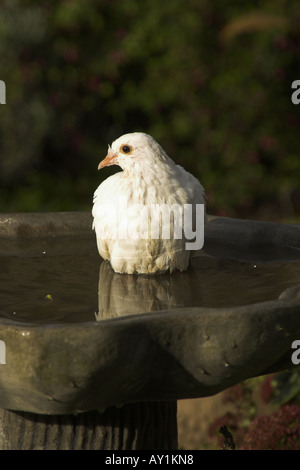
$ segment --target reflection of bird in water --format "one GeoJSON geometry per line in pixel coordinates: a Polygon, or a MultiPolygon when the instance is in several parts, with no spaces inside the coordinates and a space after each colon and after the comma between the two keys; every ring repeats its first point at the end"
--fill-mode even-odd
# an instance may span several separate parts
{"type": "Polygon", "coordinates": [[[182,273],[178,272],[173,275],[168,274],[155,276],[122,275],[114,272],[111,267],[107,262],[102,262],[100,266],[98,292],[98,308],[99,312],[95,315],[98,321],[115,317],[138,314],[144,313],[190,306],[192,302],[192,294],[190,284],[190,279],[186,272],[182,273]]]}
{"type": "MultiPolygon", "coordinates": [[[[113,142],[106,157],[99,165],[98,169],[116,164],[124,170],[106,179],[95,192],[93,209],[92,213],[94,218],[93,227],[96,233],[98,250],[102,258],[109,261],[115,272],[122,273],[142,273],[151,274],[178,270],[183,271],[187,269],[192,251],[187,249],[186,242],[191,242],[192,237],[186,233],[187,229],[195,234],[195,225],[196,205],[201,205],[205,212],[205,202],[204,189],[198,180],[168,157],[159,144],[149,135],[137,132],[124,135],[113,142]],[[169,229],[170,235],[161,232],[165,229],[165,220],[160,213],[152,210],[159,205],[169,208],[168,214],[170,223],[170,208],[177,208],[173,213],[169,229]],[[193,211],[193,218],[188,222],[186,216],[183,223],[183,210],[185,204],[193,211]],[[149,226],[158,226],[159,232],[155,239],[149,231],[149,226]],[[177,235],[178,227],[181,228],[181,239],[177,235]],[[150,211],[141,213],[143,208],[151,209],[150,211]]],[[[201,217],[202,231],[205,217],[201,217]]]]}

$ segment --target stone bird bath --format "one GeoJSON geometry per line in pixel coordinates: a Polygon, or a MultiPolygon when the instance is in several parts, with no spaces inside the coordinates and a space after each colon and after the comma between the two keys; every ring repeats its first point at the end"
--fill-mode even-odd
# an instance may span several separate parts
{"type": "Polygon", "coordinates": [[[0,214],[0,391],[0,449],[177,449],[176,400],[213,395],[248,378],[295,367],[291,360],[293,340],[300,339],[300,226],[215,217],[209,217],[204,249],[196,256],[187,272],[152,277],[115,274],[106,262],[101,262],[97,252],[94,234],[91,230],[91,214],[71,213],[0,214]]]}

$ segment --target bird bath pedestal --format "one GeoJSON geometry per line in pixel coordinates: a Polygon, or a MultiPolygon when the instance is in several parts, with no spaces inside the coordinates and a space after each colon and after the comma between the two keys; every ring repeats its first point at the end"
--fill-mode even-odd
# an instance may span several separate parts
{"type": "MultiPolygon", "coordinates": [[[[91,227],[91,216],[87,213],[41,213],[37,214],[0,214],[0,339],[2,347],[0,361],[0,449],[61,449],[160,450],[177,449],[177,432],[176,409],[177,400],[213,395],[248,378],[294,367],[291,358],[293,341],[300,338],[300,288],[297,284],[300,254],[300,226],[210,217],[206,234],[204,249],[192,264],[190,271],[157,277],[116,275],[108,264],[100,261],[91,227]],[[272,281],[273,294],[267,299],[253,298],[251,302],[223,302],[222,306],[208,306],[199,299],[199,289],[207,281],[208,264],[216,260],[235,260],[243,267],[264,265],[291,267],[282,278],[272,281]],[[81,272],[76,272],[75,266],[80,267],[81,272]]],[[[218,288],[218,270],[210,275],[215,280],[213,288],[218,288]]],[[[242,275],[235,270],[237,289],[242,275]]]]}

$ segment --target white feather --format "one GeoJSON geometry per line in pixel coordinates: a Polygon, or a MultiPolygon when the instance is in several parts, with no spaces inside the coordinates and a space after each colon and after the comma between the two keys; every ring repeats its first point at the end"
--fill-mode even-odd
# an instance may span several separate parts
{"type": "MultiPolygon", "coordinates": [[[[150,231],[145,230],[147,223],[141,225],[141,207],[150,208],[155,204],[171,206],[177,204],[182,207],[186,204],[192,204],[193,208],[198,204],[205,204],[204,188],[196,178],[168,157],[159,144],[149,135],[142,133],[125,134],[115,141],[109,149],[109,155],[117,156],[117,164],[124,170],[111,176],[101,183],[94,194],[93,215],[93,227],[96,233],[97,245],[99,253],[104,259],[109,261],[115,272],[122,273],[144,273],[151,274],[177,270],[183,271],[188,268],[191,252],[185,248],[186,239],[165,239],[161,237],[157,239],[151,239],[150,231]],[[139,238],[135,239],[131,237],[120,239],[118,232],[127,227],[130,234],[134,232],[135,227],[140,227],[139,238]],[[127,155],[121,152],[122,145],[129,145],[133,151],[127,155]],[[120,207],[120,203],[124,202],[124,208],[120,207]],[[126,214],[125,205],[128,209],[126,214]]],[[[151,217],[155,217],[150,210],[151,217]]]]}

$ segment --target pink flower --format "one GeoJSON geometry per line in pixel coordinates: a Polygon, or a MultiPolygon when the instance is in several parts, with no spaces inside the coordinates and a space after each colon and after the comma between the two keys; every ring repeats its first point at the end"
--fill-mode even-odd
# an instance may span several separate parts
{"type": "Polygon", "coordinates": [[[64,59],[69,63],[75,63],[78,59],[78,52],[75,48],[71,48],[71,47],[64,51],[64,59]]]}
{"type": "Polygon", "coordinates": [[[260,139],[260,145],[263,149],[268,151],[272,151],[276,150],[278,143],[277,145],[277,141],[274,137],[266,135],[260,139]]]}
{"type": "Polygon", "coordinates": [[[57,93],[52,93],[48,95],[48,100],[50,104],[54,107],[58,107],[61,103],[61,98],[59,94],[57,93]]]}
{"type": "Polygon", "coordinates": [[[281,50],[285,50],[288,46],[288,41],[286,37],[279,36],[281,37],[276,37],[274,41],[275,47],[276,47],[281,50]]]}
{"type": "Polygon", "coordinates": [[[272,386],[273,375],[269,375],[271,376],[266,377],[260,391],[261,396],[264,402],[264,403],[268,403],[270,400],[274,391],[273,387],[272,386]]]}
{"type": "Polygon", "coordinates": [[[101,82],[101,79],[99,77],[95,76],[93,77],[91,77],[88,82],[88,87],[90,91],[95,92],[99,90],[101,82]]]}
{"type": "Polygon", "coordinates": [[[240,447],[240,449],[247,450],[298,450],[300,446],[300,406],[298,405],[286,404],[269,416],[262,416],[257,418],[252,421],[244,438],[240,447]]]}

